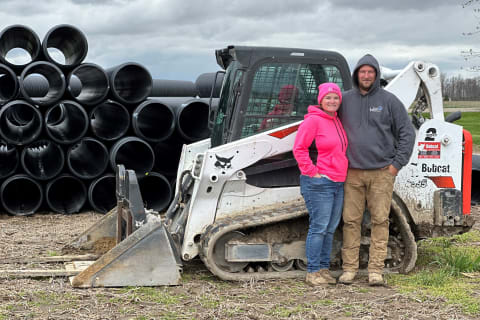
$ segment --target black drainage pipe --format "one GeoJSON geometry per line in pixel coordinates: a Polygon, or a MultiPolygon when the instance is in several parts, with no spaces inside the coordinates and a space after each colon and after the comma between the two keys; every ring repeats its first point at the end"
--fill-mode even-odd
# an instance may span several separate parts
{"type": "Polygon", "coordinates": [[[32,103],[41,106],[46,106],[51,105],[59,101],[64,94],[66,86],[65,77],[63,73],[58,67],[51,63],[43,61],[38,61],[27,66],[20,75],[20,90],[23,98],[32,103]],[[39,75],[46,79],[48,83],[48,92],[43,96],[30,96],[29,93],[23,84],[30,77],[37,77],[39,75]]]}
{"type": "Polygon", "coordinates": [[[62,24],[63,25],[58,25],[49,30],[42,42],[42,48],[45,59],[63,69],[72,69],[79,65],[86,57],[88,50],[88,43],[84,34],[78,29],[72,25],[62,24]],[[61,53],[64,57],[55,57],[55,53],[61,53]],[[50,52],[51,49],[56,49],[58,52],[50,52]]]}
{"type": "Polygon", "coordinates": [[[94,135],[100,139],[106,141],[112,141],[118,139],[124,135],[125,135],[130,125],[130,115],[127,109],[119,103],[112,100],[108,100],[93,108],[90,112],[89,116],[91,129],[94,135]]]}
{"type": "Polygon", "coordinates": [[[88,116],[82,105],[70,100],[64,100],[48,109],[45,115],[45,120],[46,132],[51,139],[61,144],[70,144],[75,142],[82,138],[86,133],[88,129],[88,116]]]}
{"type": "Polygon", "coordinates": [[[195,82],[198,92],[199,98],[210,98],[212,94],[212,98],[219,98],[223,80],[224,76],[224,73],[205,73],[198,76],[195,82]],[[213,86],[213,93],[212,90],[212,85],[213,86]],[[215,79],[216,76],[216,81],[215,79]]]}
{"type": "Polygon", "coordinates": [[[39,180],[46,180],[51,179],[58,175],[62,171],[64,164],[64,154],[62,148],[50,140],[38,140],[24,148],[21,155],[21,165],[25,172],[32,177],[39,180]]]}
{"type": "Polygon", "coordinates": [[[148,70],[140,64],[129,62],[106,70],[109,77],[110,89],[111,94],[114,100],[116,100],[125,105],[134,104],[138,104],[150,95],[152,87],[152,77],[148,70]]]}
{"type": "Polygon", "coordinates": [[[117,201],[115,192],[116,188],[116,182],[114,174],[107,174],[102,176],[91,182],[88,192],[88,199],[89,203],[93,209],[97,212],[103,213],[107,213],[116,206],[117,201]]]}
{"type": "Polygon", "coordinates": [[[79,212],[85,203],[87,198],[87,191],[83,182],[79,179],[66,173],[47,183],[45,190],[45,195],[46,201],[50,209],[55,212],[65,214],[70,214],[79,212]]]}
{"type": "Polygon", "coordinates": [[[150,95],[152,97],[195,97],[199,94],[195,83],[191,81],[169,80],[153,79],[152,89],[150,95]]]}
{"type": "Polygon", "coordinates": [[[42,130],[42,124],[43,122],[41,113],[37,108],[26,102],[21,100],[14,100],[3,106],[0,112],[0,134],[5,141],[15,145],[25,145],[35,140],[40,134],[42,130]]]}
{"type": "Polygon", "coordinates": [[[176,175],[181,154],[182,145],[178,143],[161,142],[154,145],[155,163],[154,170],[160,173],[168,176],[172,176],[176,175]]]}
{"type": "Polygon", "coordinates": [[[72,98],[82,105],[95,105],[103,101],[106,97],[109,91],[109,84],[107,75],[103,68],[93,63],[86,63],[78,66],[70,73],[67,79],[68,83],[68,87],[67,88],[72,98]],[[81,90],[78,90],[78,83],[80,83],[81,90]]]}
{"type": "Polygon", "coordinates": [[[154,154],[153,150],[149,144],[143,140],[137,137],[124,137],[115,143],[110,150],[110,163],[113,170],[115,170],[118,164],[123,164],[126,169],[134,170],[139,177],[151,171],[154,165],[154,154]]]}
{"type": "Polygon", "coordinates": [[[177,106],[175,110],[176,114],[176,128],[181,137],[188,141],[197,141],[210,137],[210,130],[208,126],[209,106],[207,101],[198,99],[193,99],[183,103],[183,104],[177,106]]]}
{"type": "Polygon", "coordinates": [[[0,34],[0,62],[8,66],[18,72],[20,72],[24,67],[38,58],[41,52],[41,43],[36,33],[28,27],[23,25],[12,25],[2,30],[0,34]],[[28,57],[23,64],[10,61],[11,59],[6,57],[12,49],[23,49],[28,55],[28,57]]]}
{"type": "Polygon", "coordinates": [[[159,142],[164,140],[171,136],[175,129],[175,114],[172,108],[168,105],[152,99],[151,100],[147,100],[140,104],[134,111],[132,115],[132,126],[136,135],[150,142],[159,142]]]}
{"type": "Polygon", "coordinates": [[[0,179],[5,178],[15,173],[20,161],[19,157],[19,153],[16,147],[10,144],[0,141],[0,179]]]}
{"type": "Polygon", "coordinates": [[[0,64],[0,105],[3,105],[16,98],[18,94],[19,89],[19,85],[17,77],[13,70],[6,65],[0,64]]]}
{"type": "Polygon", "coordinates": [[[0,188],[0,194],[2,205],[7,212],[11,214],[21,216],[34,214],[40,207],[43,201],[43,191],[41,186],[38,182],[24,174],[19,174],[10,177],[3,182],[0,188]]]}
{"type": "Polygon", "coordinates": [[[145,208],[154,210],[159,212],[165,209],[169,204],[171,200],[172,196],[172,191],[170,183],[164,176],[158,173],[154,172],[150,172],[149,174],[142,177],[138,179],[140,189],[145,206],[145,208]]]}
{"type": "Polygon", "coordinates": [[[82,179],[92,179],[101,175],[107,168],[109,160],[109,154],[105,145],[99,141],[90,137],[86,137],[70,147],[67,153],[67,164],[69,169],[72,174],[82,179]]]}

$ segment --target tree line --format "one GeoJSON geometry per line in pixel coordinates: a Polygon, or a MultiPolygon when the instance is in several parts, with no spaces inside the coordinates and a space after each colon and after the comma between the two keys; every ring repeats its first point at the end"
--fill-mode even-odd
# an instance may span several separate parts
{"type": "Polygon", "coordinates": [[[480,76],[475,77],[471,78],[463,78],[461,75],[448,77],[448,78],[442,73],[441,80],[442,90],[443,96],[445,100],[463,101],[474,100],[480,100],[480,76]]]}

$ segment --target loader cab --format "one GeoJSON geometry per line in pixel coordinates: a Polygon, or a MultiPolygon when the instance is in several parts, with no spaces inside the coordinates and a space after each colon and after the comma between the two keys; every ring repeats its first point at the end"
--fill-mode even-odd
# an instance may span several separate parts
{"type": "Polygon", "coordinates": [[[210,113],[210,124],[212,131],[211,142],[213,147],[253,135],[268,130],[301,120],[307,112],[308,105],[317,105],[318,86],[325,82],[336,82],[342,90],[349,90],[352,85],[350,73],[346,60],[339,53],[328,51],[263,47],[246,47],[230,46],[224,49],[216,50],[217,63],[225,70],[225,74],[220,96],[218,108],[210,113]]]}

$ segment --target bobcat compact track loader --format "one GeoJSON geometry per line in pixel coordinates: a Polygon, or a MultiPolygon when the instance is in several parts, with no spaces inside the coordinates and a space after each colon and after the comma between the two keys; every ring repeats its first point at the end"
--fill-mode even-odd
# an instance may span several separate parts
{"type": "MultiPolygon", "coordinates": [[[[73,286],[83,287],[139,285],[173,285],[179,282],[182,264],[199,256],[208,269],[222,280],[270,279],[303,276],[306,270],[305,241],[308,225],[308,214],[299,190],[299,173],[292,151],[297,130],[309,105],[316,103],[318,85],[324,82],[335,82],[344,90],[351,89],[352,83],[349,68],[344,58],[336,52],[298,49],[230,46],[216,52],[217,61],[225,73],[218,107],[210,111],[211,138],[184,146],[179,164],[175,197],[164,216],[145,211],[134,172],[120,168],[117,174],[117,208],[77,239],[73,246],[77,248],[106,239],[116,239],[116,246],[73,279],[73,286]]],[[[433,64],[416,61],[410,63],[391,80],[385,88],[395,94],[409,110],[416,132],[416,141],[411,160],[399,173],[396,179],[390,214],[390,234],[385,268],[391,271],[408,272],[415,266],[417,251],[416,240],[428,237],[466,232],[471,226],[470,205],[472,143],[471,134],[444,118],[439,69],[433,64]]],[[[366,266],[370,241],[370,219],[367,213],[363,220],[360,258],[361,268],[366,266]]],[[[341,226],[336,231],[331,263],[333,268],[340,268],[341,226]]]]}

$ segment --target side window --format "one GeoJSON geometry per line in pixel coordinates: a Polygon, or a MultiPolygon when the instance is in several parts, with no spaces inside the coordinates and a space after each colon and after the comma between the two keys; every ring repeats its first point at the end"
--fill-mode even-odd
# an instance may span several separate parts
{"type": "Polygon", "coordinates": [[[303,119],[303,117],[307,112],[308,106],[317,104],[318,85],[325,82],[336,82],[343,90],[343,84],[340,72],[336,66],[329,65],[311,64],[268,63],[261,66],[255,73],[245,116],[241,137],[245,137],[303,119]]]}

